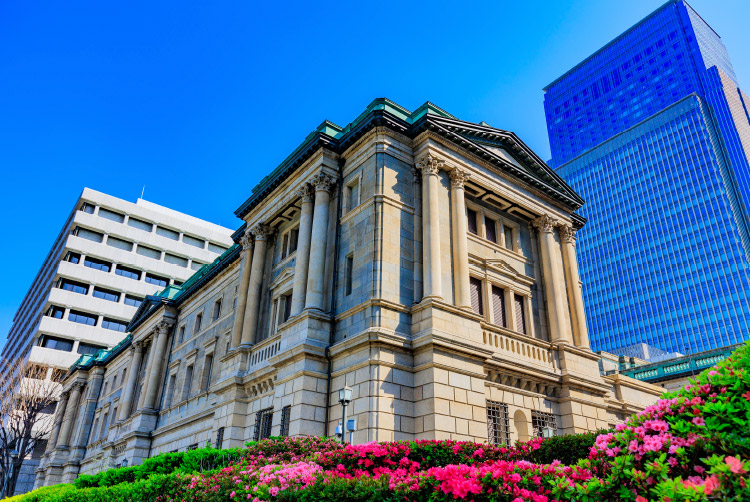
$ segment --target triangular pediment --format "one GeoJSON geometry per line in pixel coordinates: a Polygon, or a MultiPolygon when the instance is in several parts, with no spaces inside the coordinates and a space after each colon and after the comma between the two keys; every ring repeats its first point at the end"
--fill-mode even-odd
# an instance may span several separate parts
{"type": "Polygon", "coordinates": [[[294,266],[291,265],[284,268],[269,287],[269,289],[273,290],[277,288],[289,279],[293,277],[294,273],[294,266]]]}

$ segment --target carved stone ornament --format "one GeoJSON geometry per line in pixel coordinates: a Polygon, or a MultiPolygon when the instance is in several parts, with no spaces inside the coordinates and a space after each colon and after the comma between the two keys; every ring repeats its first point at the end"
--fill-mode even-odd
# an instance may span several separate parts
{"type": "Polygon", "coordinates": [[[437,175],[444,165],[444,161],[436,158],[431,155],[432,154],[428,154],[416,163],[416,168],[421,171],[423,176],[428,175],[437,175]]]}
{"type": "Polygon", "coordinates": [[[255,238],[256,241],[264,241],[273,234],[273,229],[267,225],[258,223],[256,226],[252,228],[251,233],[255,238]]]}
{"type": "Polygon", "coordinates": [[[551,233],[558,222],[553,218],[547,214],[545,214],[535,219],[532,223],[534,227],[545,233],[551,233]]]}
{"type": "Polygon", "coordinates": [[[463,188],[466,181],[470,178],[470,174],[463,170],[458,168],[453,168],[449,174],[452,186],[459,188],[463,188]]]}
{"type": "Polygon", "coordinates": [[[173,322],[167,321],[162,321],[157,324],[157,330],[162,333],[167,332],[174,324],[173,322]]]}
{"type": "Polygon", "coordinates": [[[330,192],[335,184],[335,180],[330,176],[326,174],[321,172],[312,178],[311,183],[315,188],[316,191],[323,191],[330,192]]]}
{"type": "Polygon", "coordinates": [[[569,225],[560,225],[559,229],[561,238],[562,241],[568,243],[575,243],[575,237],[577,230],[569,225]]]}
{"type": "Polygon", "coordinates": [[[305,183],[297,190],[296,195],[300,198],[302,203],[308,203],[313,202],[314,196],[314,192],[309,184],[305,183]]]}
{"type": "Polygon", "coordinates": [[[241,237],[240,236],[239,242],[242,247],[243,251],[247,251],[252,248],[252,234],[248,231],[246,230],[241,237]]]}
{"type": "Polygon", "coordinates": [[[78,388],[79,391],[82,391],[86,384],[86,382],[82,382],[78,381],[72,384],[72,389],[78,388]]]}

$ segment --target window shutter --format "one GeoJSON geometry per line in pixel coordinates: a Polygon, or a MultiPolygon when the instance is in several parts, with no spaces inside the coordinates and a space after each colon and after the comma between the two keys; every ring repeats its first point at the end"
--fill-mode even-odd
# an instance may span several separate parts
{"type": "Polygon", "coordinates": [[[515,310],[516,320],[516,331],[526,334],[526,323],[524,305],[524,298],[519,295],[514,295],[515,310]]]}
{"type": "Polygon", "coordinates": [[[492,299],[493,307],[494,323],[504,327],[508,327],[507,323],[504,294],[504,290],[496,286],[492,286],[492,299]]]}
{"type": "Polygon", "coordinates": [[[486,239],[494,243],[498,243],[497,242],[496,222],[491,218],[485,217],[486,239]]]}
{"type": "Polygon", "coordinates": [[[467,208],[468,231],[473,234],[477,235],[478,233],[477,219],[477,215],[476,211],[467,208]]]}
{"type": "Polygon", "coordinates": [[[474,312],[480,315],[484,315],[483,309],[481,288],[482,284],[482,281],[476,278],[472,277],[470,279],[470,293],[472,308],[474,312]]]}

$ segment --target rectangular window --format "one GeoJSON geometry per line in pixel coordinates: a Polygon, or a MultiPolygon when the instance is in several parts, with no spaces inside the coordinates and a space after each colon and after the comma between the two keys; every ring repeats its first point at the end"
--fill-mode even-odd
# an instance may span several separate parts
{"type": "Polygon", "coordinates": [[[135,307],[139,307],[143,301],[143,299],[134,296],[128,295],[126,295],[124,301],[125,304],[131,306],[135,307]]]}
{"type": "Polygon", "coordinates": [[[487,401],[486,406],[488,435],[488,439],[491,444],[498,445],[510,445],[510,433],[508,407],[507,404],[493,401],[487,401]]]}
{"type": "Polygon", "coordinates": [[[96,206],[87,202],[84,202],[80,209],[83,212],[90,214],[94,214],[96,206]]]}
{"type": "Polygon", "coordinates": [[[125,218],[124,214],[106,209],[107,208],[100,207],[98,214],[101,217],[113,221],[120,223],[123,223],[125,218]]]}
{"type": "Polygon", "coordinates": [[[280,435],[284,437],[289,436],[289,430],[291,410],[291,406],[287,405],[282,408],[281,421],[281,426],[280,435]]]}
{"type": "Polygon", "coordinates": [[[117,275],[125,277],[136,280],[140,280],[141,272],[135,269],[121,265],[117,265],[115,272],[117,275]]]}
{"type": "Polygon", "coordinates": [[[105,317],[102,322],[102,328],[108,329],[120,332],[125,332],[127,327],[128,322],[125,322],[105,317]]]}
{"type": "Polygon", "coordinates": [[[485,225],[486,239],[494,243],[498,243],[497,238],[496,221],[490,218],[485,216],[485,225]]]}
{"type": "Polygon", "coordinates": [[[59,283],[59,287],[64,290],[84,295],[88,294],[88,285],[74,281],[66,279],[61,279],[59,283]]]}
{"type": "Polygon", "coordinates": [[[201,239],[185,234],[183,234],[183,236],[182,241],[187,244],[196,247],[203,249],[205,246],[205,241],[201,239]]]}
{"type": "Polygon", "coordinates": [[[510,227],[506,226],[504,227],[505,247],[510,250],[514,250],[514,246],[513,229],[510,227]]]}
{"type": "Polygon", "coordinates": [[[202,323],[202,313],[200,313],[196,316],[195,320],[194,329],[193,334],[194,334],[198,333],[201,329],[202,323]]]}
{"type": "Polygon", "coordinates": [[[95,326],[99,317],[95,315],[79,311],[75,311],[71,310],[68,316],[68,320],[74,322],[88,325],[95,326]]]}
{"type": "Polygon", "coordinates": [[[185,258],[168,253],[165,253],[164,260],[165,262],[187,268],[188,264],[188,260],[185,258]]]}
{"type": "Polygon", "coordinates": [[[281,322],[285,322],[289,319],[291,311],[292,297],[292,293],[290,292],[282,297],[283,299],[281,322]]]}
{"type": "Polygon", "coordinates": [[[205,264],[195,260],[194,259],[191,263],[191,269],[195,271],[196,271],[203,267],[205,264]]]}
{"type": "Polygon", "coordinates": [[[224,253],[224,252],[228,249],[224,247],[210,242],[208,244],[208,250],[215,253],[220,254],[224,253]]]}
{"type": "Polygon", "coordinates": [[[171,407],[176,383],[176,374],[172,374],[169,378],[165,399],[165,408],[171,407]]]}
{"type": "Polygon", "coordinates": [[[224,427],[220,427],[217,431],[216,440],[216,447],[217,449],[221,449],[222,447],[224,435],[224,431],[225,431],[224,427]]]}
{"type": "Polygon", "coordinates": [[[160,250],[149,247],[139,244],[136,249],[136,253],[140,255],[148,257],[153,259],[160,260],[161,258],[161,252],[160,250]]]}
{"type": "Polygon", "coordinates": [[[201,387],[204,392],[208,390],[210,386],[211,380],[211,375],[213,367],[213,355],[206,355],[204,362],[203,372],[202,383],[201,387]]]}
{"type": "Polygon", "coordinates": [[[65,309],[63,307],[55,306],[51,306],[47,313],[47,316],[53,317],[58,319],[62,319],[63,318],[65,309]]]}
{"type": "Polygon", "coordinates": [[[478,235],[478,231],[477,212],[471,209],[467,209],[467,217],[468,231],[474,235],[478,235]]]}
{"type": "Polygon", "coordinates": [[[516,331],[521,333],[526,334],[527,331],[524,304],[524,297],[515,293],[514,298],[514,304],[516,319],[516,331]]]}
{"type": "Polygon", "coordinates": [[[482,294],[482,281],[479,279],[470,276],[470,296],[471,300],[472,308],[475,313],[479,315],[484,315],[483,309],[482,294]]]}
{"type": "Polygon", "coordinates": [[[178,344],[183,342],[186,328],[184,325],[179,328],[179,330],[177,340],[177,342],[178,344]]]}
{"type": "Polygon", "coordinates": [[[193,365],[188,365],[186,368],[185,379],[183,384],[182,401],[186,400],[190,397],[190,393],[191,385],[193,377],[193,365]]]}
{"type": "Polygon", "coordinates": [[[100,270],[107,273],[111,271],[112,267],[112,263],[105,261],[86,256],[84,260],[84,264],[85,266],[96,270],[100,270]]]}
{"type": "Polygon", "coordinates": [[[349,296],[352,292],[353,284],[353,254],[349,254],[346,258],[345,269],[345,296],[349,296]]]}
{"type": "Polygon", "coordinates": [[[120,293],[115,291],[110,290],[98,287],[95,287],[93,291],[93,296],[99,298],[114,302],[119,302],[120,298],[120,293]]]}
{"type": "Polygon", "coordinates": [[[128,225],[134,228],[136,228],[150,233],[153,229],[153,224],[149,222],[132,217],[128,217],[128,225]]]}
{"type": "Polygon", "coordinates": [[[548,437],[556,434],[557,429],[555,417],[553,414],[536,411],[531,411],[532,419],[532,437],[548,437]]]}
{"type": "Polygon", "coordinates": [[[494,285],[492,287],[492,303],[494,319],[494,324],[505,327],[508,327],[506,314],[504,290],[494,285]]]}
{"type": "Polygon", "coordinates": [[[110,235],[107,239],[107,245],[115,248],[130,252],[133,248],[133,244],[132,242],[117,238],[110,235]]]}
{"type": "Polygon", "coordinates": [[[257,441],[271,437],[273,410],[274,409],[270,408],[257,412],[254,434],[254,440],[257,441]]]}
{"type": "Polygon", "coordinates": [[[156,285],[160,287],[165,287],[169,284],[169,279],[164,277],[149,273],[146,273],[145,282],[151,284],[156,285]]]}
{"type": "Polygon", "coordinates": [[[179,240],[179,232],[161,226],[157,226],[156,230],[156,234],[176,241],[179,240]]]}
{"type": "Polygon", "coordinates": [[[71,263],[77,264],[80,262],[81,256],[79,253],[72,252],[68,252],[64,260],[71,263]]]}
{"type": "MultiPolygon", "coordinates": [[[[68,352],[72,351],[74,343],[73,340],[64,339],[47,335],[41,335],[39,345],[46,348],[68,352]]],[[[53,376],[54,378],[54,371],[53,376]]]]}
{"type": "Polygon", "coordinates": [[[358,179],[346,186],[345,197],[346,205],[345,209],[345,213],[346,213],[357,207],[359,204],[359,181],[358,179]]]}
{"type": "Polygon", "coordinates": [[[107,429],[108,417],[108,413],[104,413],[102,421],[101,424],[101,428],[99,432],[99,434],[100,438],[104,436],[107,429]]]}
{"type": "Polygon", "coordinates": [[[104,234],[90,230],[80,227],[76,227],[74,231],[73,230],[73,235],[95,242],[99,243],[103,242],[104,238],[104,234]]]}
{"type": "Polygon", "coordinates": [[[212,321],[214,321],[218,320],[221,315],[222,300],[220,299],[214,303],[212,314],[212,321]]]}
{"type": "Polygon", "coordinates": [[[95,355],[101,350],[107,347],[81,342],[80,341],[77,351],[79,354],[86,355],[95,355]]]}

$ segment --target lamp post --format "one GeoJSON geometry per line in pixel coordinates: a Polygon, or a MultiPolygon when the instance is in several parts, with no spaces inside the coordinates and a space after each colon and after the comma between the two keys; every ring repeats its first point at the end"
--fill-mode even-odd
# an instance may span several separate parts
{"type": "MultiPolygon", "coordinates": [[[[352,389],[347,386],[340,390],[339,391],[339,401],[342,406],[342,425],[346,426],[346,411],[347,405],[351,402],[352,396],[352,389]]],[[[342,431],[341,440],[342,444],[346,444],[346,432],[342,426],[342,431]]]]}
{"type": "Polygon", "coordinates": [[[551,427],[547,426],[547,427],[542,428],[541,433],[542,431],[542,437],[546,439],[551,437],[554,436],[554,431],[551,427]]]}

